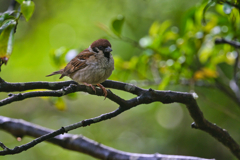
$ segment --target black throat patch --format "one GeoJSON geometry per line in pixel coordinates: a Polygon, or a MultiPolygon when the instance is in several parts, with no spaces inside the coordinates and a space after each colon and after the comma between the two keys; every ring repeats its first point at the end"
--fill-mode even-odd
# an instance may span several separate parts
{"type": "Polygon", "coordinates": [[[110,53],[108,52],[104,52],[104,56],[109,59],[108,60],[109,62],[110,57],[110,53]]]}

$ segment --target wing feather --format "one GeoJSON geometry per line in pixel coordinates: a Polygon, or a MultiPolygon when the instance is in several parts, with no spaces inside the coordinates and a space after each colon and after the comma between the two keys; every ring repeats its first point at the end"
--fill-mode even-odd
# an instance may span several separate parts
{"type": "Polygon", "coordinates": [[[86,49],[80,53],[74,58],[70,61],[64,69],[63,72],[64,72],[63,75],[66,76],[71,74],[86,67],[87,66],[86,61],[89,57],[93,56],[96,53],[91,52],[87,49],[86,49]]]}

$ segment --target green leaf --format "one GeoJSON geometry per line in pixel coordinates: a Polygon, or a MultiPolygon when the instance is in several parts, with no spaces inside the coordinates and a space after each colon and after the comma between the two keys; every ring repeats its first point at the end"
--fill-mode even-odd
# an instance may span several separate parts
{"type": "Polygon", "coordinates": [[[34,11],[35,6],[34,2],[30,1],[23,1],[21,4],[21,11],[24,16],[27,22],[29,19],[30,19],[34,11]]]}
{"type": "Polygon", "coordinates": [[[124,21],[124,17],[121,15],[120,15],[116,18],[118,19],[113,20],[112,25],[113,33],[114,31],[115,35],[120,36],[121,34],[122,28],[124,21]]]}
{"type": "Polygon", "coordinates": [[[68,99],[74,100],[77,99],[78,95],[75,91],[74,93],[71,93],[66,95],[68,99]]]}
{"type": "Polygon", "coordinates": [[[6,20],[11,19],[15,19],[15,17],[11,15],[17,11],[7,11],[1,14],[0,15],[0,24],[4,22],[6,20]]]}
{"type": "Polygon", "coordinates": [[[226,3],[224,3],[223,6],[223,10],[225,14],[230,14],[232,10],[232,6],[226,3]]]}
{"type": "Polygon", "coordinates": [[[15,27],[16,26],[16,22],[14,19],[13,22],[9,23],[9,25],[3,30],[2,31],[0,35],[0,68],[3,63],[6,64],[7,64],[7,62],[12,52],[13,44],[13,39],[15,27]]]}
{"type": "Polygon", "coordinates": [[[0,35],[3,31],[4,30],[8,27],[12,25],[15,26],[16,25],[16,21],[12,19],[8,20],[6,20],[0,28],[0,35]]]}
{"type": "Polygon", "coordinates": [[[167,76],[166,74],[165,78],[164,76],[161,82],[158,87],[159,91],[160,90],[166,89],[164,88],[169,84],[172,77],[169,73],[167,76]]]}
{"type": "Polygon", "coordinates": [[[60,47],[60,48],[53,50],[52,51],[50,55],[51,55],[52,59],[53,60],[55,65],[59,68],[60,68],[66,65],[66,62],[65,57],[69,50],[70,49],[68,49],[65,47],[60,47]]]}
{"type": "Polygon", "coordinates": [[[158,48],[161,44],[164,38],[165,34],[165,33],[170,26],[171,26],[171,22],[168,20],[165,21],[160,24],[159,25],[158,29],[157,34],[154,39],[152,43],[151,47],[156,48],[158,48]]]}
{"type": "Polygon", "coordinates": [[[55,106],[58,110],[62,111],[66,110],[67,106],[66,108],[66,104],[63,98],[59,97],[58,97],[54,104],[55,106]]]}
{"type": "Polygon", "coordinates": [[[203,22],[201,23],[206,24],[206,21],[205,16],[206,12],[211,6],[215,6],[216,4],[215,0],[209,0],[208,4],[204,7],[203,12],[202,18],[203,16],[202,21],[203,22]]]}
{"type": "Polygon", "coordinates": [[[157,21],[153,22],[153,23],[150,28],[149,31],[149,35],[152,36],[156,36],[158,33],[160,27],[160,23],[157,21]]]}
{"type": "Polygon", "coordinates": [[[235,33],[239,32],[240,22],[240,20],[239,15],[240,17],[238,9],[234,8],[232,10],[229,18],[233,27],[234,32],[237,32],[235,33]]]}

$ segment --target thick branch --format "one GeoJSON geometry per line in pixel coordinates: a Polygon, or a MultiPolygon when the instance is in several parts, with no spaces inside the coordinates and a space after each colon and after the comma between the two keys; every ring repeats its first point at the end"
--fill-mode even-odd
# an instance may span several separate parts
{"type": "MultiPolygon", "coordinates": [[[[200,158],[187,156],[183,156],[163,155],[158,153],[154,154],[141,154],[125,152],[121,151],[111,148],[89,139],[80,135],[66,134],[62,135],[59,135],[53,138],[46,140],[52,143],[62,147],[66,149],[72,150],[84,153],[99,159],[130,159],[130,157],[133,159],[141,159],[141,160],[145,159],[152,160],[163,158],[167,160],[173,159],[178,160],[208,160],[206,159],[200,158]]],[[[13,119],[6,117],[0,116],[0,128],[4,130],[5,130],[11,134],[16,137],[30,136],[36,138],[54,132],[53,130],[47,129],[30,123],[23,120],[13,119]]]]}
{"type": "MultiPolygon", "coordinates": [[[[99,96],[103,95],[102,90],[98,89],[97,88],[96,93],[90,88],[83,85],[79,85],[73,84],[70,83],[70,85],[68,87],[62,86],[63,88],[59,90],[53,91],[37,91],[24,93],[12,94],[10,93],[8,98],[6,98],[0,101],[0,106],[4,106],[5,105],[16,101],[20,101],[28,98],[37,97],[60,97],[65,95],[71,93],[79,91],[83,91],[87,92],[91,94],[95,94],[99,96]]],[[[108,98],[113,101],[120,105],[121,105],[124,100],[119,97],[111,92],[112,91],[108,90],[108,98]]]]}
{"type": "MultiPolygon", "coordinates": [[[[74,84],[78,85],[76,82],[72,81],[53,82],[36,82],[18,83],[11,83],[5,82],[0,76],[0,92],[16,92],[29,90],[40,89],[58,90],[63,88],[64,86],[66,87],[70,85],[70,84],[74,84]]],[[[101,84],[105,86],[105,87],[115,89],[121,90],[129,92],[133,94],[140,95],[143,90],[144,89],[142,89],[131,84],[124,83],[120,82],[110,81],[112,80],[107,80],[101,84]]]]}
{"type": "MultiPolygon", "coordinates": [[[[218,140],[228,148],[231,150],[234,155],[240,159],[240,148],[239,146],[228,133],[226,130],[221,128],[216,125],[211,123],[204,118],[203,114],[199,108],[193,94],[181,92],[165,91],[156,91],[151,89],[147,90],[129,84],[113,81],[108,80],[103,83],[105,87],[117,89],[129,92],[138,95],[138,96],[129,100],[124,100],[109,91],[107,98],[115,102],[121,106],[118,109],[112,112],[91,119],[85,120],[75,124],[65,127],[54,132],[50,136],[48,135],[43,136],[43,139],[39,138],[35,141],[29,142],[35,145],[49,138],[63,133],[76,128],[81,127],[112,118],[127,110],[140,104],[148,104],[153,102],[172,103],[176,102],[185,104],[191,116],[195,122],[192,125],[192,127],[202,130],[208,133],[218,140]]],[[[72,81],[51,83],[45,82],[18,83],[9,83],[2,81],[0,88],[2,92],[9,92],[9,88],[11,88],[11,91],[22,91],[30,89],[47,89],[59,89],[56,91],[52,91],[40,92],[42,94],[49,94],[50,93],[57,96],[65,95],[66,94],[77,91],[85,91],[93,95],[93,91],[89,90],[85,86],[77,85],[72,81]],[[69,87],[63,87],[67,85],[69,87]]],[[[0,154],[4,155],[7,154],[11,154],[7,151],[1,151],[0,154]]],[[[96,95],[102,95],[101,89],[98,89],[96,95]]],[[[28,94],[38,94],[39,92],[28,92],[28,94]]]]}

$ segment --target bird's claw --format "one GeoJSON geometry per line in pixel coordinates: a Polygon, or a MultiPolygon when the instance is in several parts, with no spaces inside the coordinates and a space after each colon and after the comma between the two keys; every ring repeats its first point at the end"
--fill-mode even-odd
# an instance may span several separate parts
{"type": "Polygon", "coordinates": [[[103,92],[105,99],[103,100],[105,100],[107,96],[107,92],[106,88],[102,85],[101,84],[97,84],[97,86],[99,86],[103,91],[103,92]]]}
{"type": "MultiPolygon", "coordinates": [[[[96,85],[101,88],[103,92],[105,99],[103,100],[105,100],[107,96],[107,92],[108,93],[106,89],[103,85],[99,84],[96,85]]],[[[95,93],[96,95],[96,90],[94,86],[92,84],[84,83],[84,85],[91,87],[95,93]]]]}
{"type": "Polygon", "coordinates": [[[91,87],[95,93],[96,95],[96,90],[94,86],[92,84],[84,83],[84,85],[91,87]]]}

